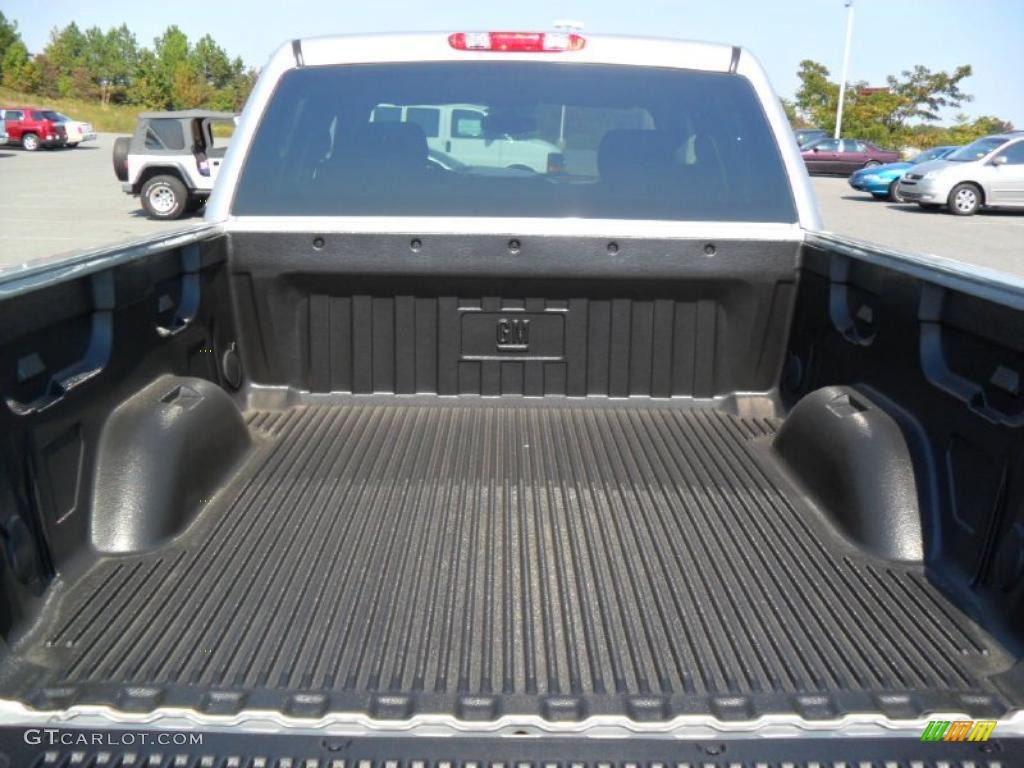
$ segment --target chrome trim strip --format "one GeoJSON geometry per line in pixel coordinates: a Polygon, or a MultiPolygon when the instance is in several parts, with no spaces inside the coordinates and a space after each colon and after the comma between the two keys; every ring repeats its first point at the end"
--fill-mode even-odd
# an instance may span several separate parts
{"type": "Polygon", "coordinates": [[[805,241],[808,245],[820,247],[851,258],[889,268],[928,282],[972,295],[1019,310],[1024,310],[1024,277],[1014,274],[950,259],[931,254],[906,252],[826,231],[806,232],[805,241]]]}
{"type": "Polygon", "coordinates": [[[48,285],[75,279],[136,259],[143,258],[151,254],[179,247],[215,236],[223,231],[221,226],[206,223],[202,223],[152,236],[98,247],[67,257],[58,255],[17,265],[10,265],[0,268],[0,300],[11,298],[48,285]]]}
{"type": "Polygon", "coordinates": [[[421,217],[387,216],[350,217],[247,216],[229,218],[222,226],[227,232],[296,233],[320,234],[331,233],[358,233],[423,235],[430,234],[571,236],[578,237],[705,239],[713,242],[725,240],[750,240],[802,242],[803,230],[796,224],[761,223],[753,222],[673,221],[557,218],[421,217]]]}
{"type": "MultiPolygon", "coordinates": [[[[845,738],[898,737],[919,738],[930,720],[965,720],[976,719],[963,713],[937,713],[911,720],[897,720],[873,713],[853,714],[831,720],[808,720],[796,715],[767,715],[749,721],[723,721],[708,715],[681,716],[664,722],[637,722],[623,716],[594,716],[578,722],[552,722],[536,716],[507,716],[488,722],[465,721],[446,715],[420,715],[404,720],[377,720],[360,713],[332,713],[319,718],[298,718],[267,710],[246,710],[236,715],[208,715],[189,709],[168,707],[141,714],[121,712],[109,707],[82,705],[63,710],[36,711],[16,701],[0,700],[0,725],[16,727],[55,727],[104,728],[129,726],[176,730],[224,730],[267,733],[405,737],[514,736],[573,736],[587,738],[622,738],[638,736],[672,739],[779,737],[845,738]]],[[[1024,736],[1024,710],[1019,710],[997,721],[998,736],[1024,736]]]]}

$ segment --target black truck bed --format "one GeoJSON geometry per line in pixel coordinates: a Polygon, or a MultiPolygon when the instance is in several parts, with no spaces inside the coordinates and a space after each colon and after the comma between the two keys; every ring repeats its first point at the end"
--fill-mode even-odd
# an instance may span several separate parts
{"type": "Polygon", "coordinates": [[[258,447],[183,533],[152,552],[103,558],[70,587],[59,582],[40,622],[16,647],[17,663],[7,666],[8,688],[40,708],[101,701],[132,711],[179,704],[214,713],[266,707],[301,716],[352,710],[392,719],[425,712],[488,720],[507,713],[539,714],[556,720],[614,713],[645,721],[692,712],[742,720],[766,712],[794,712],[814,719],[860,710],[906,717],[930,710],[1004,712],[1010,697],[988,678],[1012,665],[1012,658],[932,586],[923,566],[875,559],[844,540],[772,457],[769,445],[777,420],[735,416],[736,408],[685,407],[663,403],[308,396],[299,405],[244,414],[258,447]]]}

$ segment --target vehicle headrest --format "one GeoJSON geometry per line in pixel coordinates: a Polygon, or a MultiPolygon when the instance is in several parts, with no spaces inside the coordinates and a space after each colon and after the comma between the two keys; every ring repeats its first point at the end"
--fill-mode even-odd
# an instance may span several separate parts
{"type": "Polygon", "coordinates": [[[331,152],[333,145],[333,138],[329,130],[323,129],[313,133],[308,145],[310,151],[315,159],[322,160],[326,158],[331,152]]]}
{"type": "Polygon", "coordinates": [[[374,122],[361,127],[359,131],[350,144],[353,153],[359,156],[361,161],[381,167],[405,170],[424,168],[427,161],[428,151],[426,137],[422,128],[415,123],[399,122],[380,123],[374,122]]]}
{"type": "Polygon", "coordinates": [[[639,129],[615,129],[607,132],[600,142],[597,155],[598,172],[603,181],[614,181],[634,179],[638,180],[666,170],[674,164],[674,148],[670,134],[664,131],[639,129]]]}
{"type": "Polygon", "coordinates": [[[697,134],[694,139],[694,152],[697,163],[709,163],[715,161],[717,154],[717,148],[713,140],[705,134],[697,134]]]}

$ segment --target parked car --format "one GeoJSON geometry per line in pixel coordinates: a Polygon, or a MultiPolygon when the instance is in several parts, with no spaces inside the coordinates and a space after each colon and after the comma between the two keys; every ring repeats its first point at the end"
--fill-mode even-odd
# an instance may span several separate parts
{"type": "MultiPolygon", "coordinates": [[[[193,226],[0,275],[0,764],[14,768],[782,768],[1020,768],[1024,723],[1024,284],[1013,275],[912,255],[822,232],[816,197],[764,68],[741,47],[625,37],[472,32],[289,39],[262,70],[204,216],[193,226]],[[422,128],[370,121],[373,106],[401,96],[416,104],[505,103],[552,126],[566,107],[565,151],[598,155],[574,173],[479,176],[431,164],[422,128]]],[[[153,157],[193,165],[186,117],[145,118],[138,139],[158,138],[153,157]]]]}
{"type": "Polygon", "coordinates": [[[492,113],[486,106],[473,104],[421,105],[378,104],[371,113],[371,122],[407,122],[417,124],[423,130],[428,148],[445,154],[473,168],[494,168],[528,170],[537,173],[562,173],[565,169],[564,155],[556,145],[528,134],[535,129],[534,125],[520,124],[512,125],[513,121],[492,113]]]}
{"type": "Polygon", "coordinates": [[[908,201],[917,202],[923,209],[938,209],[944,206],[954,215],[971,215],[984,207],[1024,208],[1024,132],[1018,131],[981,138],[941,159],[917,166],[905,175],[898,185],[898,194],[908,201]]]}
{"type": "Polygon", "coordinates": [[[67,136],[67,147],[72,148],[77,147],[82,141],[96,141],[97,135],[91,123],[76,120],[58,112],[56,114],[63,123],[67,136]]]}
{"type": "Polygon", "coordinates": [[[9,143],[20,144],[26,151],[35,151],[42,147],[49,148],[63,146],[67,140],[66,130],[60,118],[56,112],[35,107],[3,107],[2,112],[9,143]]]}
{"type": "Polygon", "coordinates": [[[826,130],[818,128],[803,128],[801,129],[794,129],[794,136],[798,146],[802,148],[807,145],[822,139],[826,138],[830,135],[826,130]]]}
{"type": "Polygon", "coordinates": [[[801,152],[809,173],[838,174],[846,174],[862,168],[900,161],[901,155],[895,151],[881,149],[869,142],[855,139],[836,139],[826,138],[814,142],[801,148],[801,152]]]}
{"type": "Polygon", "coordinates": [[[166,220],[178,218],[187,212],[195,212],[204,205],[212,190],[227,147],[215,145],[213,126],[219,123],[235,124],[234,113],[200,110],[170,112],[150,112],[140,114],[133,136],[116,138],[113,150],[114,171],[125,193],[139,197],[149,218],[166,220]]]}
{"type": "Polygon", "coordinates": [[[864,168],[853,173],[849,179],[849,185],[855,189],[868,192],[877,199],[888,199],[897,202],[901,201],[898,189],[899,181],[909,169],[922,163],[943,158],[960,147],[954,146],[940,146],[926,150],[908,161],[892,163],[864,168]]]}

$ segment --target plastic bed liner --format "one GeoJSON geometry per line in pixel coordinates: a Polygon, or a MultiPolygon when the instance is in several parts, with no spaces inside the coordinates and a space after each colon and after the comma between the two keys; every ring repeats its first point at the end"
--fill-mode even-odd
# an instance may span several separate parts
{"type": "Polygon", "coordinates": [[[40,623],[16,645],[3,688],[39,708],[101,702],[134,712],[172,705],[222,713],[269,708],[300,716],[355,710],[388,719],[432,712],[479,720],[510,714],[536,714],[557,721],[610,713],[650,721],[692,712],[742,720],[772,711],[827,719],[849,711],[875,711],[906,718],[931,710],[1002,713],[1010,703],[991,678],[1012,665],[1012,657],[938,592],[921,566],[874,559],[840,538],[773,460],[769,440],[779,422],[712,409],[626,402],[430,401],[349,397],[245,413],[258,448],[180,537],[143,554],[108,557],[71,585],[58,584],[40,623]]]}

